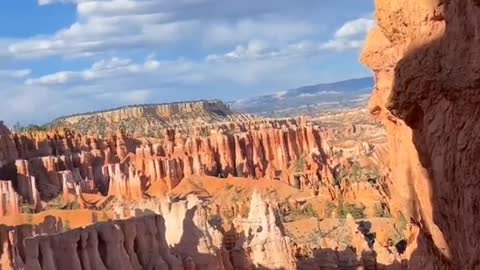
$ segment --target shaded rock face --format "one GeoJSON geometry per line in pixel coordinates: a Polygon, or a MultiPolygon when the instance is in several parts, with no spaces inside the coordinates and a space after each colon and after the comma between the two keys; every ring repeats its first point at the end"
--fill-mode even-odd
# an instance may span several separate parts
{"type": "Polygon", "coordinates": [[[160,201],[162,216],[152,214],[155,212],[148,209],[137,210],[146,213],[140,217],[97,224],[63,233],[63,227],[60,220],[50,217],[43,224],[36,226],[26,225],[14,227],[0,226],[0,260],[3,269],[121,269],[206,269],[228,270],[233,269],[226,250],[222,248],[223,235],[208,223],[207,213],[201,201],[197,199],[194,195],[190,195],[187,200],[175,202],[160,201]]]}
{"type": "Polygon", "coordinates": [[[239,248],[246,251],[245,260],[234,260],[235,255],[223,248],[223,234],[211,225],[208,219],[207,208],[195,195],[190,195],[184,200],[173,202],[165,200],[159,201],[161,215],[156,215],[148,208],[136,210],[145,214],[134,218],[91,225],[87,227],[64,232],[62,220],[49,215],[42,224],[11,227],[0,225],[0,264],[3,270],[14,269],[35,269],[39,270],[64,269],[93,270],[126,269],[130,270],[153,269],[188,269],[211,270],[256,269],[296,269],[294,258],[290,250],[290,243],[276,223],[275,209],[268,205],[257,192],[252,199],[252,207],[247,222],[249,234],[242,238],[247,241],[239,241],[239,248]],[[258,221],[262,229],[260,231],[254,223],[258,221]]]}
{"type": "Polygon", "coordinates": [[[361,61],[375,72],[376,85],[370,104],[370,111],[386,125],[391,153],[391,181],[389,185],[393,193],[391,205],[413,219],[418,225],[420,232],[417,239],[418,249],[412,252],[411,269],[478,269],[480,265],[478,258],[480,246],[476,240],[480,234],[479,211],[480,188],[478,181],[480,166],[477,156],[480,149],[480,87],[478,76],[480,72],[479,52],[480,34],[480,5],[475,0],[453,0],[449,1],[431,0],[376,0],[376,15],[378,26],[370,33],[361,61]]]}
{"type": "Polygon", "coordinates": [[[181,261],[171,254],[165,239],[165,230],[163,218],[159,216],[147,216],[128,220],[94,225],[82,229],[78,229],[55,235],[43,235],[32,237],[32,229],[28,226],[14,227],[16,228],[1,227],[0,231],[3,247],[3,254],[10,254],[10,261],[2,256],[3,269],[30,269],[34,270],[49,269],[130,269],[183,269],[181,261]]]}
{"type": "Polygon", "coordinates": [[[13,137],[9,129],[4,125],[2,121],[0,121],[0,167],[1,167],[6,164],[15,161],[18,157],[18,153],[14,142],[13,137]]]}

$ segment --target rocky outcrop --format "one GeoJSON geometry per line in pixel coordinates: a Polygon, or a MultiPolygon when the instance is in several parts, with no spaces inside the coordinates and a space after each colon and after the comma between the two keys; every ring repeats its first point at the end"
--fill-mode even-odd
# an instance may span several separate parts
{"type": "Polygon", "coordinates": [[[391,154],[390,159],[391,176],[389,186],[392,191],[391,206],[412,219],[418,228],[417,250],[411,253],[411,269],[478,269],[480,265],[477,256],[480,252],[480,246],[476,240],[480,233],[478,204],[480,200],[478,180],[480,165],[477,159],[480,142],[480,100],[478,96],[480,63],[477,59],[480,33],[479,2],[472,0],[454,0],[450,1],[430,0],[376,0],[376,17],[378,25],[370,34],[361,60],[375,72],[376,85],[370,104],[370,111],[386,126],[391,154]]]}
{"type": "Polygon", "coordinates": [[[9,215],[17,214],[21,212],[20,205],[20,197],[19,195],[14,189],[11,181],[0,181],[0,217],[6,216],[9,215]]]}
{"type": "Polygon", "coordinates": [[[98,137],[76,134],[68,130],[43,133],[16,134],[16,143],[24,160],[17,161],[17,170],[21,176],[35,177],[42,200],[47,200],[57,196],[63,185],[58,177],[58,172],[70,170],[76,183],[85,182],[81,191],[88,193],[98,191],[105,195],[109,194],[130,199],[139,198],[146,188],[157,181],[164,181],[170,190],[176,187],[183,178],[193,175],[205,175],[221,177],[233,176],[256,179],[267,178],[280,180],[302,189],[313,189],[323,183],[333,183],[333,178],[328,161],[327,153],[331,152],[323,136],[329,136],[323,130],[300,119],[230,123],[209,127],[200,127],[190,134],[185,134],[179,129],[168,129],[163,131],[162,140],[137,141],[121,132],[103,139],[98,137]]]}
{"type": "Polygon", "coordinates": [[[14,161],[18,158],[18,153],[14,142],[13,137],[9,129],[4,125],[2,121],[0,121],[0,167],[2,167],[6,164],[10,163],[14,161]]]}
{"type": "Polygon", "coordinates": [[[10,254],[10,261],[2,255],[3,269],[49,269],[130,269],[183,269],[182,263],[172,255],[165,240],[163,218],[159,216],[147,216],[128,220],[93,225],[83,229],[77,229],[60,234],[52,235],[43,235],[32,237],[33,229],[26,226],[11,228],[3,226],[0,231],[4,255],[10,254]]]}
{"type": "Polygon", "coordinates": [[[85,228],[73,230],[58,234],[61,230],[55,221],[38,226],[25,225],[16,227],[0,226],[0,238],[2,249],[0,260],[3,269],[68,269],[163,269],[233,270],[227,252],[221,247],[223,240],[223,235],[209,224],[205,209],[201,201],[191,194],[185,201],[173,202],[164,201],[160,202],[161,208],[156,212],[164,212],[160,215],[152,215],[153,211],[148,209],[137,209],[137,217],[125,220],[120,220],[92,225],[85,228]]]}
{"type": "MultiPolygon", "coordinates": [[[[322,128],[300,117],[296,119],[266,120],[262,119],[240,122],[226,122],[192,127],[192,132],[186,132],[182,128],[163,129],[157,138],[140,139],[121,131],[103,137],[80,134],[67,129],[50,131],[15,134],[14,139],[20,158],[16,162],[17,177],[5,178],[13,180],[18,191],[29,203],[34,204],[37,210],[41,210],[41,202],[48,202],[63,193],[64,200],[69,200],[88,197],[84,207],[98,207],[95,203],[108,197],[108,201],[114,198],[131,203],[147,196],[150,187],[160,187],[161,192],[171,191],[177,187],[183,179],[193,176],[236,177],[262,180],[273,179],[281,181],[300,190],[307,191],[312,196],[319,196],[332,200],[337,199],[341,193],[347,194],[346,198],[357,198],[356,192],[364,189],[368,189],[380,196],[368,196],[374,198],[384,196],[369,184],[355,185],[343,180],[348,174],[340,174],[340,169],[345,171],[352,167],[352,160],[360,156],[369,159],[374,156],[374,147],[368,143],[330,147],[329,142],[339,135],[327,128],[322,128]],[[86,197],[80,194],[95,194],[86,197]],[[98,195],[106,197],[99,200],[98,195]]],[[[365,177],[355,181],[368,181],[365,177]]]]}
{"type": "Polygon", "coordinates": [[[251,199],[250,208],[247,219],[240,219],[235,222],[242,227],[245,238],[240,239],[237,244],[243,245],[243,249],[247,251],[247,256],[252,265],[256,268],[283,269],[287,270],[292,269],[296,269],[295,259],[292,255],[291,244],[290,239],[286,237],[279,226],[280,223],[277,218],[277,211],[272,204],[265,202],[257,191],[254,191],[251,199]]]}
{"type": "Polygon", "coordinates": [[[142,182],[138,173],[136,173],[132,166],[128,168],[128,173],[124,173],[121,165],[117,163],[117,164],[106,165],[106,175],[108,175],[110,180],[109,183],[108,195],[130,201],[131,200],[137,200],[142,198],[143,191],[142,190],[142,182]]]}
{"type": "Polygon", "coordinates": [[[317,127],[311,126],[283,125],[273,122],[251,126],[244,132],[229,134],[220,129],[211,135],[205,138],[194,136],[183,138],[175,131],[169,132],[170,139],[161,144],[137,148],[135,158],[136,170],[145,169],[147,177],[151,179],[166,179],[171,188],[175,187],[182,178],[192,175],[207,175],[223,177],[233,176],[258,179],[265,177],[281,180],[293,186],[296,170],[313,182],[317,182],[328,179],[331,175],[322,175],[322,169],[328,165],[326,159],[324,147],[327,147],[321,138],[321,130],[317,127]]]}

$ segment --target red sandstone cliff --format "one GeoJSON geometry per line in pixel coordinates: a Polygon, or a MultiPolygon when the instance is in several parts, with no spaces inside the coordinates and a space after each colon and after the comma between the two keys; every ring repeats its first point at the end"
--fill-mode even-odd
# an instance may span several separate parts
{"type": "Polygon", "coordinates": [[[477,239],[480,234],[479,211],[480,189],[478,183],[480,164],[477,159],[480,142],[480,100],[478,75],[480,71],[479,52],[480,38],[480,6],[477,0],[453,0],[449,1],[431,0],[376,0],[376,17],[378,25],[370,34],[361,60],[375,72],[376,84],[370,104],[370,111],[386,126],[391,153],[391,180],[389,184],[392,191],[391,205],[413,219],[419,228],[418,249],[412,252],[411,269],[478,269],[480,265],[478,258],[480,248],[477,239]]]}

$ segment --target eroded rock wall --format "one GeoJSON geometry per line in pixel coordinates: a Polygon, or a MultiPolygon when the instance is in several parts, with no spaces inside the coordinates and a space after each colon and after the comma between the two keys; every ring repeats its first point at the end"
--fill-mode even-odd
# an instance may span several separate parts
{"type": "Polygon", "coordinates": [[[478,77],[480,73],[479,51],[480,31],[479,2],[474,0],[375,0],[377,25],[370,34],[361,60],[375,73],[376,85],[370,103],[370,111],[386,126],[391,154],[390,162],[391,174],[389,185],[392,191],[391,205],[413,220],[420,232],[417,240],[418,248],[412,251],[411,269],[479,269],[480,244],[475,239],[480,235],[479,212],[480,187],[478,183],[480,164],[477,159],[480,143],[480,85],[478,77]]]}

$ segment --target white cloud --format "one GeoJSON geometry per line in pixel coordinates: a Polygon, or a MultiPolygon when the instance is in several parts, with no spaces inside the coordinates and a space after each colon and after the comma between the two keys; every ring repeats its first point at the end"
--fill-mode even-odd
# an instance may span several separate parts
{"type": "Polygon", "coordinates": [[[1,70],[0,68],[0,78],[23,78],[28,76],[31,74],[31,70],[29,69],[8,70],[1,70]]]}
{"type": "Polygon", "coordinates": [[[17,41],[10,44],[7,51],[11,56],[24,59],[54,56],[73,57],[88,57],[100,54],[134,49],[148,51],[154,49],[158,50],[170,46],[181,45],[187,42],[193,42],[209,48],[215,48],[247,42],[252,39],[268,40],[274,42],[291,41],[313,35],[318,31],[318,25],[310,20],[301,18],[301,2],[312,3],[308,0],[299,0],[299,4],[288,0],[265,0],[260,2],[251,0],[239,1],[203,0],[64,0],[38,0],[39,5],[47,5],[59,3],[73,3],[76,7],[78,18],[73,24],[52,34],[17,41]]]}
{"type": "MultiPolygon", "coordinates": [[[[229,99],[267,92],[274,89],[287,89],[328,80],[342,79],[350,75],[331,68],[321,59],[335,55],[336,51],[355,50],[363,44],[362,27],[353,26],[361,23],[348,22],[336,31],[331,30],[332,21],[323,21],[324,17],[331,17],[331,4],[323,1],[301,0],[224,1],[220,0],[37,0],[39,5],[68,4],[77,9],[73,24],[43,35],[12,39],[0,38],[0,100],[5,100],[5,106],[0,106],[0,117],[11,123],[17,119],[26,122],[44,122],[60,115],[87,111],[136,103],[169,101],[200,98],[222,98],[229,99]],[[89,67],[78,69],[77,60],[80,64],[91,63],[89,67]],[[45,75],[37,72],[55,69],[55,71],[45,75]],[[20,69],[12,70],[8,67],[19,65],[20,69]],[[60,63],[65,67],[56,69],[60,63]]],[[[346,11],[341,16],[352,17],[357,11],[346,11]]]]}
{"type": "Polygon", "coordinates": [[[353,37],[357,37],[361,35],[365,36],[375,25],[375,21],[373,19],[367,18],[359,18],[354,20],[346,22],[341,28],[337,30],[335,34],[335,38],[340,39],[344,39],[353,37]]]}
{"type": "Polygon", "coordinates": [[[87,82],[101,79],[110,78],[133,75],[135,74],[151,72],[158,69],[161,64],[157,60],[151,59],[147,59],[144,63],[138,64],[132,63],[132,59],[123,59],[114,57],[110,59],[97,61],[88,69],[81,71],[62,71],[36,78],[26,79],[25,84],[30,85],[43,85],[48,86],[87,82]]]}
{"type": "Polygon", "coordinates": [[[237,45],[234,50],[223,54],[212,54],[207,56],[207,60],[212,62],[231,61],[244,61],[256,59],[286,57],[286,58],[297,57],[304,57],[322,53],[327,51],[332,52],[339,52],[349,50],[358,49],[362,47],[364,43],[366,34],[373,25],[373,20],[364,18],[360,18],[355,20],[349,21],[340,27],[334,34],[334,38],[323,42],[303,41],[287,44],[283,44],[279,47],[272,46],[265,41],[251,40],[245,45],[237,45]]]}
{"type": "Polygon", "coordinates": [[[58,3],[73,3],[77,1],[75,0],[38,0],[38,4],[41,5],[48,5],[58,3]]]}

